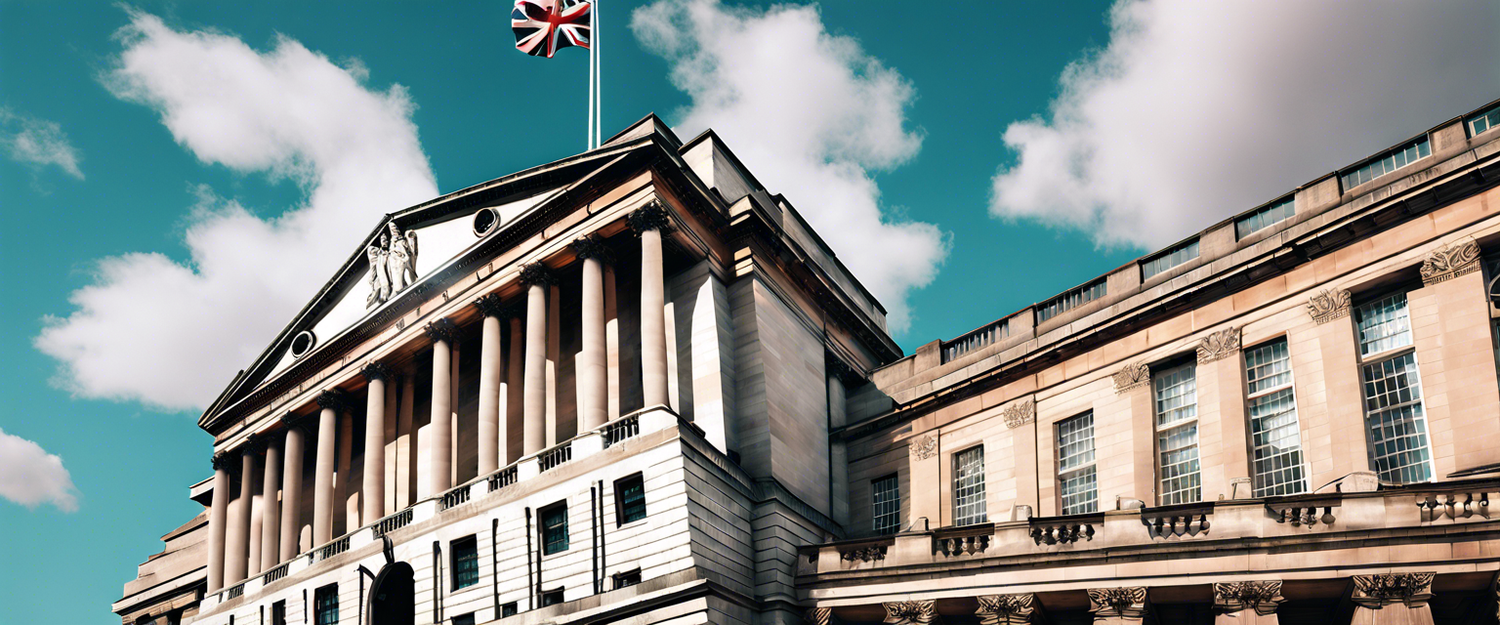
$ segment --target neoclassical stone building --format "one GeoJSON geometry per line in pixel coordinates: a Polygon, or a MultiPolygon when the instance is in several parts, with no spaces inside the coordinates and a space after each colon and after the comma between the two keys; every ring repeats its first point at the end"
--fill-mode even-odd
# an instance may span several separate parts
{"type": "Polygon", "coordinates": [[[685,143],[650,116],[593,151],[472,187],[387,216],[316,297],[206,411],[198,424],[215,437],[214,476],[190,489],[206,512],[173,532],[113,607],[125,623],[281,624],[286,623],[781,623],[923,625],[938,623],[1496,623],[1500,530],[1488,503],[1500,495],[1500,288],[1500,190],[1500,105],[1491,103],[1082,285],[955,339],[932,341],[905,357],[886,332],[884,311],[783,197],[768,193],[711,131],[685,143]]]}

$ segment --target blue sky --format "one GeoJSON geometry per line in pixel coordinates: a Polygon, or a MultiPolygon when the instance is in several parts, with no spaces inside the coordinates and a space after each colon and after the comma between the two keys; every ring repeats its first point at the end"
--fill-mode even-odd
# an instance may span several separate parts
{"type": "MultiPolygon", "coordinates": [[[[199,408],[263,347],[383,212],[581,151],[584,144],[585,54],[567,49],[549,62],[515,52],[505,3],[47,3],[5,1],[0,8],[0,318],[10,330],[0,338],[0,529],[0,597],[11,598],[0,622],[104,623],[135,565],[160,549],[159,537],[196,513],[185,487],[209,475],[209,440],[194,424],[199,408]]],[[[785,193],[892,311],[897,341],[908,351],[933,339],[949,338],[1042,299],[1500,96],[1494,3],[1248,4],[1173,2],[982,3],[958,7],[959,27],[914,30],[911,3],[859,0],[784,5],[663,0],[604,4],[604,129],[608,135],[654,110],[687,137],[714,126],[771,190],[785,193]]]]}

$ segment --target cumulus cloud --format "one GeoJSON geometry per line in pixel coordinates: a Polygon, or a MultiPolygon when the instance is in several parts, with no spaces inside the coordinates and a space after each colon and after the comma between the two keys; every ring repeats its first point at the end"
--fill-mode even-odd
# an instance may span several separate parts
{"type": "Polygon", "coordinates": [[[641,43],[670,62],[673,83],[691,97],[692,103],[677,114],[680,129],[689,136],[712,127],[765,185],[788,198],[868,289],[890,310],[890,326],[900,332],[909,322],[908,293],[931,282],[947,252],[946,236],[934,225],[900,219],[881,206],[879,189],[871,173],[902,165],[920,151],[922,133],[907,128],[906,109],[915,94],[910,84],[897,72],[864,52],[855,40],[826,32],[816,7],[783,5],[764,10],[728,8],[713,0],[663,0],[634,10],[631,27],[641,43]]]}
{"type": "Polygon", "coordinates": [[[0,496],[13,502],[31,508],[49,502],[63,512],[73,512],[77,510],[77,491],[60,457],[48,453],[35,442],[0,431],[0,496]]]}
{"type": "Polygon", "coordinates": [[[76,178],[83,179],[84,175],[78,164],[80,159],[77,152],[58,123],[32,117],[0,107],[0,148],[12,159],[21,163],[39,167],[56,166],[76,178]]]}
{"type": "Polygon", "coordinates": [[[1018,159],[994,178],[990,213],[1088,231],[1100,245],[1162,246],[1235,213],[1254,207],[1337,167],[1347,165],[1498,96],[1500,40],[1494,37],[1500,6],[1484,0],[1437,4],[1402,2],[1222,2],[1122,0],[1111,9],[1109,45],[1067,68],[1047,117],[1012,123],[1002,138],[1018,159]]]}
{"type": "Polygon", "coordinates": [[[204,188],[182,238],[190,260],[180,263],[159,252],[142,251],[99,260],[91,283],[70,295],[75,310],[65,317],[51,318],[34,344],[60,362],[58,381],[77,396],[138,401],[166,411],[200,408],[249,363],[348,256],[381,215],[435,196],[436,184],[411,119],[414,105],[403,87],[372,89],[362,64],[347,62],[342,66],[286,37],[278,37],[269,51],[256,51],[236,37],[215,31],[178,31],[151,14],[131,12],[130,23],[117,34],[123,49],[103,81],[117,97],[153,108],[176,141],[205,163],[297,182],[307,199],[265,220],[204,188]]]}

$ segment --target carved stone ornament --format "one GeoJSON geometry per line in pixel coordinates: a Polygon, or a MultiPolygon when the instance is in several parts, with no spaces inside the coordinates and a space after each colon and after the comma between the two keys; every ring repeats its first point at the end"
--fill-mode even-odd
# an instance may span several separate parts
{"type": "Polygon", "coordinates": [[[361,369],[362,376],[368,381],[382,380],[383,381],[391,379],[393,371],[389,365],[377,361],[375,362],[370,362],[361,369]]]}
{"type": "Polygon", "coordinates": [[[839,554],[843,560],[852,562],[856,561],[865,562],[881,561],[885,559],[887,548],[883,546],[876,545],[853,549],[847,551],[843,551],[839,554]]]}
{"type": "Polygon", "coordinates": [[[477,298],[474,302],[474,306],[484,317],[490,317],[503,318],[505,313],[506,307],[497,293],[489,293],[477,298]]]}
{"type": "Polygon", "coordinates": [[[1365,607],[1377,609],[1385,605],[1400,603],[1413,607],[1424,605],[1432,596],[1431,587],[1435,574],[1427,571],[1427,573],[1396,573],[1354,576],[1355,591],[1352,595],[1352,600],[1357,604],[1365,607]]]}
{"type": "Polygon", "coordinates": [[[213,454],[211,460],[212,468],[216,471],[223,470],[227,472],[232,471],[235,463],[229,462],[228,452],[220,451],[213,454]]]}
{"type": "Polygon", "coordinates": [[[1282,581],[1245,581],[1241,582],[1215,583],[1213,586],[1214,598],[1214,609],[1222,613],[1231,613],[1246,610],[1252,610],[1263,616],[1274,614],[1279,603],[1284,600],[1281,594],[1282,581]]]}
{"type": "Polygon", "coordinates": [[[434,342],[447,342],[450,346],[457,342],[459,334],[459,330],[455,323],[447,318],[439,318],[429,323],[424,329],[427,336],[434,342]]]}
{"type": "Polygon", "coordinates": [[[883,606],[886,612],[886,616],[883,622],[888,625],[929,625],[936,620],[935,600],[908,600],[907,601],[885,602],[883,606]]]}
{"type": "Polygon", "coordinates": [[[671,221],[665,209],[658,200],[652,201],[633,212],[627,216],[627,223],[637,235],[648,230],[659,230],[665,232],[670,228],[671,221]]]}
{"type": "Polygon", "coordinates": [[[1476,271],[1480,268],[1480,249],[1476,242],[1471,239],[1440,247],[1429,253],[1424,260],[1419,270],[1424,285],[1431,285],[1476,271]]]}
{"type": "Polygon", "coordinates": [[[1015,403],[1005,408],[1002,412],[1002,417],[1006,425],[1010,430],[1035,421],[1035,403],[1032,398],[1028,398],[1020,402],[1015,403]]]}
{"type": "Polygon", "coordinates": [[[1142,618],[1146,612],[1147,589],[1143,587],[1086,589],[1090,604],[1089,610],[1096,618],[1109,617],[1142,618]]]}
{"type": "Polygon", "coordinates": [[[1345,317],[1349,314],[1351,303],[1351,295],[1349,291],[1338,289],[1324,289],[1311,297],[1307,306],[1310,315],[1317,324],[1322,324],[1345,317]]]}
{"type": "Polygon", "coordinates": [[[418,248],[416,231],[408,230],[404,234],[394,222],[389,222],[387,233],[382,233],[378,242],[367,247],[367,258],[370,267],[368,279],[370,290],[367,300],[367,309],[384,303],[417,281],[416,264],[418,248]]]}
{"type": "Polygon", "coordinates": [[[1233,327],[1206,335],[1201,341],[1197,349],[1197,363],[1206,364],[1220,360],[1238,353],[1241,346],[1241,328],[1233,327]]]}
{"type": "Polygon", "coordinates": [[[594,235],[586,235],[574,241],[571,246],[576,256],[581,260],[595,259],[606,265],[613,263],[612,249],[600,238],[594,235]]]}
{"type": "Polygon", "coordinates": [[[1035,611],[1035,594],[1020,594],[981,596],[977,597],[979,606],[976,612],[982,625],[999,625],[1028,624],[1033,622],[1035,611]]]}
{"type": "Polygon", "coordinates": [[[805,622],[809,625],[834,625],[832,609],[827,607],[816,607],[808,610],[805,617],[805,622]]]}
{"type": "Polygon", "coordinates": [[[1149,367],[1144,363],[1126,364],[1121,370],[1113,375],[1113,382],[1116,393],[1123,393],[1129,390],[1149,384],[1151,380],[1149,367]]]}
{"type": "Polygon", "coordinates": [[[541,286],[546,287],[558,284],[558,281],[554,273],[542,263],[538,262],[525,265],[521,268],[519,275],[519,280],[521,284],[528,286],[541,286]]]}
{"type": "Polygon", "coordinates": [[[922,439],[910,443],[909,450],[912,456],[918,460],[925,460],[936,455],[938,442],[937,438],[931,435],[926,435],[922,439]]]}
{"type": "Polygon", "coordinates": [[[350,403],[346,394],[338,390],[325,390],[316,398],[316,402],[320,408],[333,410],[336,412],[341,412],[348,408],[350,403]]]}

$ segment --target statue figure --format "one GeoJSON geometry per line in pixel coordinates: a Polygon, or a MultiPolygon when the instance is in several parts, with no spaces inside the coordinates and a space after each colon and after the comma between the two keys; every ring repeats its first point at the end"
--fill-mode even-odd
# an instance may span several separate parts
{"type": "Polygon", "coordinates": [[[387,270],[386,256],[387,252],[382,246],[372,245],[366,249],[370,267],[369,283],[370,287],[370,293],[367,298],[367,309],[372,308],[387,300],[391,292],[389,276],[387,270]]]}
{"type": "MultiPolygon", "coordinates": [[[[386,263],[391,295],[396,293],[416,282],[417,274],[415,267],[417,254],[417,237],[415,231],[409,231],[403,234],[393,222],[388,224],[389,247],[386,252],[386,263]]],[[[382,243],[385,244],[387,235],[382,235],[382,243]]]]}

